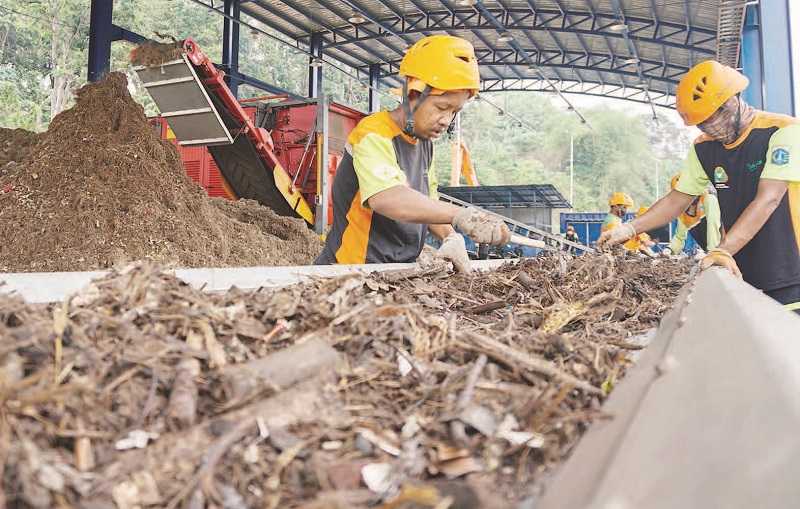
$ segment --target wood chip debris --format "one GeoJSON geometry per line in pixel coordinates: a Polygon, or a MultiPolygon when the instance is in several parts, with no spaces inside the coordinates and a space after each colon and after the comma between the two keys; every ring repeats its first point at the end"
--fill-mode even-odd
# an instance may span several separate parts
{"type": "Polygon", "coordinates": [[[355,275],[316,280],[285,288],[205,294],[148,263],[136,263],[96,281],[84,292],[54,305],[27,304],[16,296],[0,296],[0,463],[0,497],[9,507],[108,506],[312,508],[320,500],[341,500],[344,507],[403,507],[403,500],[431,499],[443,507],[462,507],[458,493],[470,493],[478,507],[513,507],[536,490],[549,472],[566,457],[586,428],[601,417],[604,397],[630,366],[631,345],[657,324],[689,277],[690,262],[600,256],[548,256],[505,266],[493,272],[459,276],[439,267],[393,274],[355,275]]]}

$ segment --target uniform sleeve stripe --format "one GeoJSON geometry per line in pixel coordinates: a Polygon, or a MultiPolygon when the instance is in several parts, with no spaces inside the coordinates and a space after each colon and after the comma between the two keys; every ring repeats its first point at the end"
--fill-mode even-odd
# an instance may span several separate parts
{"type": "Polygon", "coordinates": [[[360,192],[357,192],[354,197],[346,216],[347,220],[347,225],[341,239],[341,244],[339,248],[336,252],[336,259],[339,264],[362,264],[366,263],[367,251],[372,218],[372,211],[362,206],[360,192]]]}

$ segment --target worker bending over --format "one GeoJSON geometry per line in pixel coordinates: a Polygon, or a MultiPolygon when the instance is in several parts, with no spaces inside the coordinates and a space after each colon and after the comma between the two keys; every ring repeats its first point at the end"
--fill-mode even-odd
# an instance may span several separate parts
{"type": "Polygon", "coordinates": [[[748,85],[747,78],[734,69],[713,61],[706,61],[694,66],[681,81],[677,90],[677,108],[687,126],[696,125],[703,133],[691,148],[675,190],[660,200],[643,216],[601,235],[599,246],[625,242],[638,233],[662,226],[680,215],[697,196],[701,196],[710,182],[717,192],[725,235],[718,246],[710,250],[701,263],[702,268],[722,266],[787,307],[800,313],[800,126],[796,118],[754,110],[738,96],[748,85]]]}
{"type": "Polygon", "coordinates": [[[609,205],[610,209],[601,226],[601,232],[609,231],[622,224],[628,208],[632,208],[634,204],[632,198],[625,193],[619,192],[614,192],[609,199],[609,205]]]}
{"type": "MultiPolygon", "coordinates": [[[[691,231],[691,235],[704,252],[715,248],[719,245],[721,238],[721,227],[719,205],[714,187],[710,183],[705,189],[704,193],[694,198],[688,207],[678,218],[676,230],[668,247],[661,251],[663,255],[668,256],[682,252],[687,238],[691,231]]],[[[676,189],[680,174],[673,176],[671,183],[671,189],[676,189]]]]}
{"type": "Polygon", "coordinates": [[[394,110],[375,113],[361,120],[351,133],[333,185],[333,226],[316,264],[348,264],[414,262],[422,251],[428,230],[442,241],[439,254],[452,261],[457,270],[469,271],[469,260],[462,236],[454,231],[454,226],[480,244],[505,245],[510,239],[510,232],[502,219],[473,208],[462,208],[438,200],[437,182],[433,161],[433,141],[444,134],[457,113],[479,90],[480,75],[473,47],[467,40],[447,35],[435,35],[421,39],[409,49],[400,64],[399,74],[404,77],[402,104],[394,110]]]}
{"type": "MultiPolygon", "coordinates": [[[[625,249],[631,252],[640,253],[649,257],[655,257],[656,255],[653,249],[655,243],[651,238],[649,234],[645,232],[641,232],[626,242],[623,246],[625,249]]],[[[636,218],[642,216],[649,208],[642,205],[637,212],[636,218]]]]}

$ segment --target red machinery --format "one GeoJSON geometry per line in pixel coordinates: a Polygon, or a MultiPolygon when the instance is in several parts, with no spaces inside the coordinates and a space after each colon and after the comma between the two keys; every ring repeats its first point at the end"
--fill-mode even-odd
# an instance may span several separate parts
{"type": "Polygon", "coordinates": [[[332,220],[330,192],[335,171],[344,152],[347,136],[364,114],[342,105],[324,102],[325,108],[316,100],[296,101],[280,96],[273,96],[237,101],[224,81],[224,75],[191,39],[183,41],[181,58],[155,66],[139,66],[134,68],[161,111],[160,123],[162,138],[175,139],[189,174],[212,194],[254,199],[282,214],[302,217],[321,233],[332,220]]]}

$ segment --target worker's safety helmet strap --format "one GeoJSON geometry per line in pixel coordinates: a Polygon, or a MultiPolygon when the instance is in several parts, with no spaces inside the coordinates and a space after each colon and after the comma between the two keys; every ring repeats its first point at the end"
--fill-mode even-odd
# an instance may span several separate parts
{"type": "Polygon", "coordinates": [[[681,80],[676,91],[676,108],[687,126],[697,125],[707,120],[729,99],[745,90],[749,83],[749,79],[736,70],[713,60],[708,60],[695,65],[681,80]]]}
{"type": "Polygon", "coordinates": [[[471,96],[477,95],[480,85],[480,77],[478,64],[472,44],[468,41],[458,37],[447,35],[432,35],[424,38],[415,43],[406,53],[400,64],[399,74],[407,78],[411,85],[415,85],[413,78],[437,91],[468,90],[471,96]]]}

